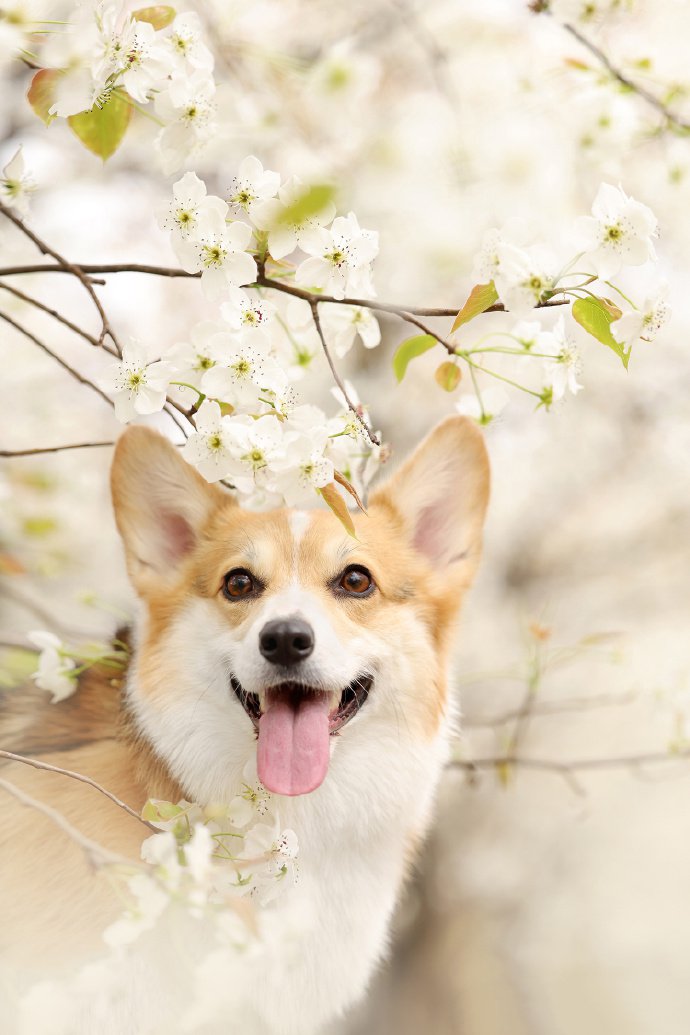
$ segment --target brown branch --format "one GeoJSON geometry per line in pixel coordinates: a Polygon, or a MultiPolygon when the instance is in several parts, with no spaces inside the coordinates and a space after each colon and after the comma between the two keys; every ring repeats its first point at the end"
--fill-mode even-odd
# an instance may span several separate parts
{"type": "Polygon", "coordinates": [[[0,778],[0,787],[24,805],[38,811],[44,815],[79,847],[83,850],[91,867],[97,870],[101,865],[140,866],[131,860],[112,851],[102,846],[85,835],[74,826],[58,811],[45,803],[34,798],[10,782],[0,778]]]}
{"type": "Polygon", "coordinates": [[[37,769],[65,776],[87,785],[98,791],[130,816],[154,832],[158,832],[157,828],[144,819],[132,808],[111,792],[88,776],[35,759],[8,751],[0,749],[0,757],[11,761],[23,763],[37,769]]]}
{"type": "MultiPolygon", "coordinates": [[[[403,319],[407,316],[455,317],[462,306],[448,307],[415,307],[375,300],[350,297],[338,298],[309,291],[260,274],[255,282],[257,286],[269,288],[309,302],[314,301],[365,308],[398,316],[403,319]]],[[[79,264],[74,267],[86,274],[138,273],[171,278],[199,279],[201,273],[189,273],[179,268],[130,263],[118,264],[79,264]]],[[[44,264],[35,264],[0,268],[0,277],[4,276],[51,272],[56,273],[71,272],[60,266],[44,264]]],[[[539,309],[571,304],[568,299],[551,299],[534,306],[539,309]]],[[[485,313],[507,311],[501,302],[486,308],[485,313]]]]}
{"type": "Polygon", "coordinates": [[[324,335],[318,311],[318,300],[312,298],[310,305],[313,321],[325,355],[335,382],[343,396],[349,409],[356,418],[373,445],[380,445],[380,441],[364,418],[361,406],[357,407],[351,399],[334,363],[324,335]]]}
{"type": "Polygon", "coordinates": [[[31,230],[27,227],[23,220],[5,204],[0,201],[0,212],[14,224],[39,250],[43,254],[52,257],[65,271],[74,275],[83,285],[93,302],[101,319],[101,331],[98,341],[102,343],[106,335],[110,336],[118,354],[122,353],[117,339],[110,325],[102,305],[85,271],[77,265],[71,263],[60,254],[48,245],[31,230]]]}
{"type": "Polygon", "coordinates": [[[114,408],[114,402],[99,387],[90,380],[86,378],[62,358],[50,349],[47,345],[5,313],[0,312],[0,319],[6,322],[45,352],[69,373],[74,378],[82,384],[89,387],[103,399],[110,407],[114,408]]]}
{"type": "Polygon", "coordinates": [[[111,441],[78,443],[44,447],[40,447],[16,450],[0,450],[0,458],[13,458],[54,453],[78,449],[106,447],[114,446],[116,441],[111,441]]]}
{"type": "MultiPolygon", "coordinates": [[[[567,32],[589,51],[606,70],[619,84],[639,97],[660,114],[670,123],[684,131],[690,131],[690,122],[669,109],[663,101],[645,87],[630,78],[613,64],[609,57],[574,25],[564,22],[559,22],[563,29],[567,32]]],[[[550,13],[547,8],[545,13],[550,13]]]]}
{"type": "MultiPolygon", "coordinates": [[[[543,702],[538,706],[534,706],[530,713],[532,717],[537,718],[547,717],[564,712],[577,711],[582,711],[611,706],[620,706],[634,701],[636,696],[633,692],[625,694],[603,694],[592,697],[575,698],[563,701],[543,702]]],[[[500,727],[518,718],[521,713],[521,708],[515,708],[492,716],[470,718],[464,717],[462,723],[464,729],[487,729],[500,727]]]]}
{"type": "Polygon", "coordinates": [[[0,289],[8,292],[20,299],[51,316],[90,343],[95,346],[101,345],[114,356],[117,356],[117,352],[113,347],[108,345],[104,342],[100,342],[94,337],[72,322],[57,311],[49,307],[38,300],[7,284],[0,282],[0,289]]]}

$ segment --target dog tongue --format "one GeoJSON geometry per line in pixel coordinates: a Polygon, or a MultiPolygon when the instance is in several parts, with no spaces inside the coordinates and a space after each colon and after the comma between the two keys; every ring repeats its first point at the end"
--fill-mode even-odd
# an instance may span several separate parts
{"type": "Polygon", "coordinates": [[[288,690],[274,690],[268,692],[264,711],[259,721],[257,764],[259,779],[268,790],[279,794],[292,796],[305,794],[317,788],[325,778],[329,762],[329,695],[324,693],[293,694],[288,690]]]}

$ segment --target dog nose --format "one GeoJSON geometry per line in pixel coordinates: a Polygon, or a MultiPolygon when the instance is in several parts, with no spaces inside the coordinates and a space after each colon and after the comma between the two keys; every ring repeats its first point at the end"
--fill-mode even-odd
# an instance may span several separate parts
{"type": "Polygon", "coordinates": [[[303,620],[298,618],[271,620],[263,628],[259,635],[259,648],[262,655],[270,662],[278,665],[287,666],[295,664],[306,659],[312,652],[314,648],[314,634],[309,624],[303,620]]]}

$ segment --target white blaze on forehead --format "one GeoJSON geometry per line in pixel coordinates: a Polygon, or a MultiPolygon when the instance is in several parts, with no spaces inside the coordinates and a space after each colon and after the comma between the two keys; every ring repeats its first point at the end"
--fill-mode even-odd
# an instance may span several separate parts
{"type": "Polygon", "coordinates": [[[292,510],[289,516],[289,523],[294,542],[295,548],[299,547],[301,541],[306,533],[311,522],[312,514],[307,511],[292,510]]]}

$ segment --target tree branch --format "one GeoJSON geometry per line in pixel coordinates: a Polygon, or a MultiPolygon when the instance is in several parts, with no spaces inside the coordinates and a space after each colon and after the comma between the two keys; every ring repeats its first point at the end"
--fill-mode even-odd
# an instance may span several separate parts
{"type": "Polygon", "coordinates": [[[23,763],[37,769],[65,776],[87,785],[98,791],[130,816],[154,832],[159,832],[157,828],[144,819],[133,809],[118,797],[88,776],[47,763],[42,761],[5,750],[0,749],[0,757],[10,761],[23,763]]]}
{"type": "Polygon", "coordinates": [[[373,445],[380,445],[380,441],[362,415],[361,407],[357,407],[351,399],[343,382],[336,368],[324,335],[318,311],[318,301],[313,299],[309,302],[315,328],[318,334],[324,353],[337,386],[341,392],[349,409],[361,425],[373,445]]]}
{"type": "Polygon", "coordinates": [[[103,342],[106,334],[110,336],[118,354],[122,353],[117,339],[109,323],[101,303],[85,271],[77,265],[70,263],[61,255],[48,245],[31,230],[26,225],[22,219],[0,200],[0,212],[14,224],[44,255],[48,255],[57,261],[60,267],[72,274],[81,282],[91,298],[97,310],[101,320],[101,333],[98,340],[99,344],[103,342]]]}
{"type": "Polygon", "coordinates": [[[94,337],[73,323],[61,314],[38,300],[7,284],[0,282],[0,289],[4,290],[51,316],[94,346],[101,346],[113,355],[117,357],[117,352],[113,347],[108,345],[104,342],[100,342],[94,337]]]}
{"type": "Polygon", "coordinates": [[[128,867],[139,866],[131,860],[107,849],[83,834],[60,813],[52,807],[32,797],[10,782],[0,778],[0,787],[24,805],[42,813],[72,841],[83,850],[91,867],[95,870],[104,865],[124,865],[128,867]]]}
{"type": "MultiPolygon", "coordinates": [[[[576,26],[566,22],[559,22],[563,29],[567,32],[591,53],[610,75],[615,80],[626,89],[634,93],[664,117],[666,121],[685,131],[690,131],[690,122],[679,115],[670,110],[664,102],[645,87],[630,78],[613,64],[607,54],[582,33],[576,26]]],[[[550,13],[547,7],[545,13],[550,13]]]]}
{"type": "Polygon", "coordinates": [[[0,312],[0,319],[6,322],[45,352],[69,373],[74,378],[82,384],[89,387],[105,401],[112,408],[114,408],[114,403],[99,387],[90,380],[86,378],[39,339],[15,320],[4,313],[0,312]]]}
{"type": "Polygon", "coordinates": [[[13,458],[54,453],[78,449],[108,447],[115,446],[115,440],[110,441],[78,443],[16,450],[0,450],[0,458],[13,458]]]}
{"type": "Polygon", "coordinates": [[[563,761],[525,757],[517,755],[486,757],[469,760],[454,758],[449,763],[449,768],[458,768],[471,773],[486,769],[499,769],[503,767],[514,767],[529,770],[547,771],[566,776],[580,772],[635,768],[690,760],[690,747],[676,752],[657,752],[645,754],[603,758],[598,758],[563,761]]]}

